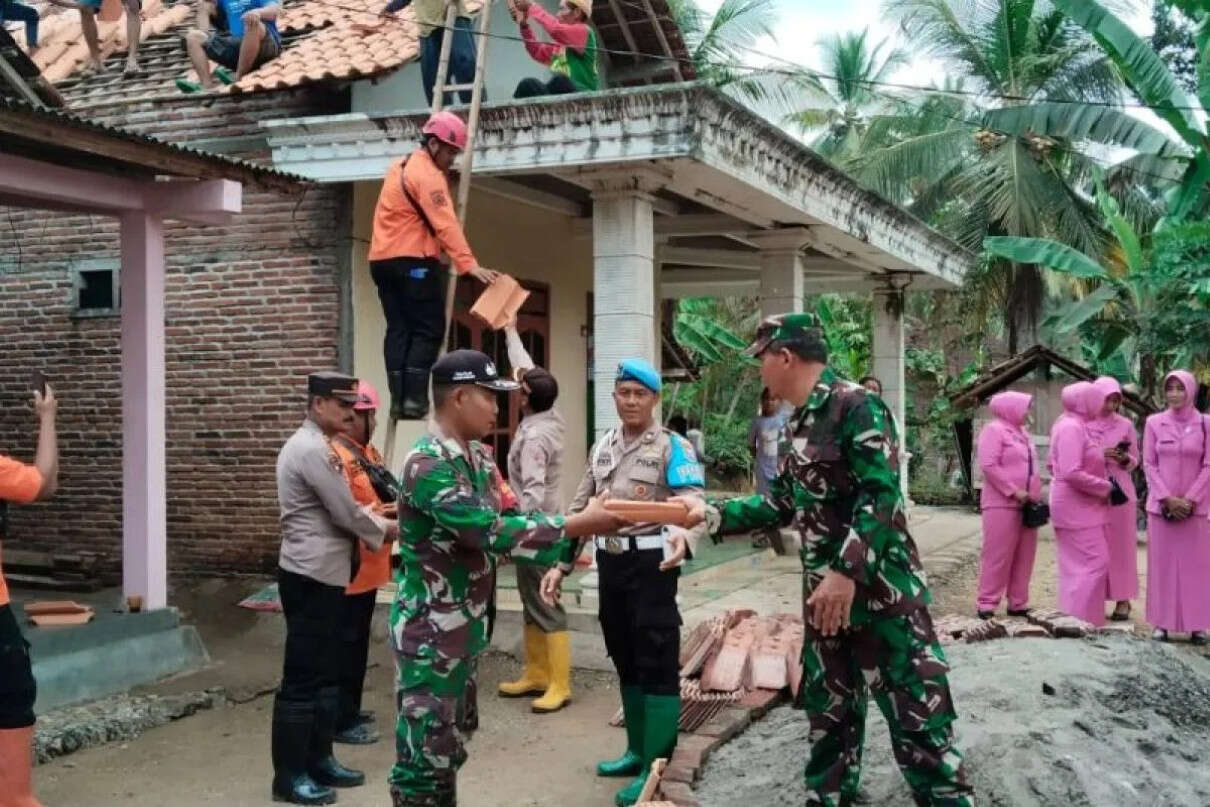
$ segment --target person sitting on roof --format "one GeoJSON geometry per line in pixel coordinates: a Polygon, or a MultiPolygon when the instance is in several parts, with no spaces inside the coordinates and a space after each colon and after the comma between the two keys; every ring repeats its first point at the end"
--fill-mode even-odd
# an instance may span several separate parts
{"type": "Polygon", "coordinates": [[[280,7],[272,0],[201,0],[198,8],[197,25],[186,34],[186,45],[190,60],[201,83],[180,79],[176,83],[180,90],[190,93],[213,89],[217,83],[230,84],[280,55],[282,45],[276,22],[280,7]],[[209,61],[215,61],[220,67],[211,72],[209,61]],[[218,25],[216,30],[209,30],[212,20],[218,25]]]}
{"type": "MultiPolygon", "coordinates": [[[[99,72],[104,69],[96,20],[97,13],[101,10],[102,0],[78,0],[76,6],[80,12],[82,30],[90,55],[90,64],[85,72],[99,72]]],[[[141,15],[142,5],[141,0],[122,0],[126,13],[126,30],[128,46],[127,61],[123,73],[130,76],[139,72],[137,57],[141,34],[141,15]]]]}
{"type": "Polygon", "coordinates": [[[592,11],[592,0],[560,0],[557,15],[553,16],[540,5],[529,0],[509,0],[510,11],[519,28],[528,52],[533,59],[548,66],[554,75],[547,83],[533,77],[524,79],[518,85],[513,97],[523,98],[547,95],[594,91],[600,88],[596,62],[597,52],[596,36],[589,23],[592,11]],[[531,20],[543,28],[554,43],[539,43],[529,24],[531,20]]]}

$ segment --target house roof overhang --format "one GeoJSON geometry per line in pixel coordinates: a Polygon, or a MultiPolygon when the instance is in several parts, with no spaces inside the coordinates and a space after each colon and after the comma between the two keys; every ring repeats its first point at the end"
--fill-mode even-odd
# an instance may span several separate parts
{"type": "MultiPolygon", "coordinates": [[[[912,290],[953,287],[975,261],[973,255],[895,205],[868,190],[799,141],[718,90],[701,84],[678,84],[490,104],[482,110],[474,160],[477,187],[584,219],[589,213],[592,193],[606,177],[654,189],[657,237],[664,231],[664,269],[679,269],[684,287],[750,292],[759,286],[760,243],[770,230],[787,231],[805,255],[806,291],[864,290],[881,283],[912,290]],[[701,238],[721,241],[701,247],[701,238]]],[[[380,180],[391,161],[414,148],[425,112],[347,114],[271,121],[263,124],[276,167],[321,182],[380,180]]]]}

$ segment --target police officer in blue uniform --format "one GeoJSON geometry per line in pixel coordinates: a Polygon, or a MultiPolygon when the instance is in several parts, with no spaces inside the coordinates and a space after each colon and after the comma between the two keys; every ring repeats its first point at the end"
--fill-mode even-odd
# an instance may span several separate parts
{"type": "MultiPolygon", "coordinates": [[[[614,797],[617,806],[635,803],[652,760],[669,757],[676,743],[680,707],[679,688],[679,645],[681,620],[676,602],[679,567],[705,533],[704,525],[690,530],[655,524],[633,524],[615,534],[594,538],[600,585],[599,616],[607,649],[620,678],[628,746],[622,757],[597,764],[598,776],[637,777],[614,797]]],[[[642,359],[627,359],[619,365],[613,393],[621,425],[603,435],[592,447],[588,465],[568,512],[579,512],[593,496],[656,502],[676,497],[701,497],[704,493],[704,472],[689,441],[654,420],[662,383],[657,369],[642,359]]],[[[543,596],[553,599],[582,547],[576,545],[543,580],[543,596]]]]}

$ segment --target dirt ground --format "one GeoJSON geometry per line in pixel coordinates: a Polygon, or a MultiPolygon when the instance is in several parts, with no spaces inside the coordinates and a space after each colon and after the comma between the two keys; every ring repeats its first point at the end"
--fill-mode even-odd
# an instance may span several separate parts
{"type": "MultiPolygon", "coordinates": [[[[237,705],[212,710],[151,730],[133,741],[80,751],[36,768],[36,792],[48,807],[83,805],[267,805],[270,779],[269,724],[273,689],[280,671],[282,636],[281,618],[233,607],[253,587],[246,581],[210,581],[173,591],[172,598],[200,631],[215,662],[210,668],[142,690],[154,694],[191,693],[220,686],[237,705]]],[[[1164,765],[1172,780],[1199,787],[1206,767],[1184,765],[1164,736],[1149,729],[1125,730],[1116,723],[1086,723],[1096,736],[1071,727],[1073,716],[1105,690],[1083,681],[1083,649],[1066,662],[1080,673],[1064,679],[1051,672],[1046,655],[1020,659],[996,656],[1003,643],[996,644],[986,672],[970,677],[974,665],[967,647],[955,648],[955,682],[965,741],[970,739],[972,770],[1003,768],[998,756],[1011,751],[1017,772],[1029,763],[1041,766],[1028,779],[1067,781],[1074,776],[1097,778],[1098,770],[1060,762],[1082,744],[1112,766],[1164,765]],[[1037,700],[1042,674],[1068,694],[1067,707],[1037,700]],[[1029,693],[1014,711],[1014,688],[1029,693]],[[1040,759],[1019,750],[1036,747],[1040,759]]],[[[573,705],[550,717],[530,714],[526,700],[503,700],[494,695],[496,683],[515,674],[519,664],[505,655],[488,655],[481,664],[481,728],[468,746],[470,758],[460,775],[459,802],[464,807],[574,807],[609,804],[620,782],[595,778],[594,761],[622,750],[624,733],[606,725],[619,700],[612,675],[576,670],[573,705]]],[[[794,794],[800,786],[806,727],[801,715],[785,709],[760,722],[706,765],[707,783],[726,777],[740,783],[759,777],[752,760],[769,759],[768,750],[744,752],[748,741],[770,736],[785,745],[776,755],[779,766],[768,771],[778,793],[794,794]]],[[[389,804],[385,782],[392,759],[392,660],[383,640],[373,644],[365,705],[383,717],[384,739],[374,746],[337,748],[340,760],[367,773],[368,785],[340,793],[340,804],[368,807],[389,804]]],[[[868,783],[879,804],[906,804],[886,750],[885,731],[872,716],[868,783]]],[[[936,614],[973,611],[976,564],[974,559],[933,580],[936,614]]],[[[1054,605],[1054,545],[1046,540],[1040,546],[1033,596],[1034,605],[1054,605]]],[[[1135,804],[1120,790],[1113,799],[1015,800],[1022,792],[1006,790],[990,804],[1135,804]]],[[[751,794],[736,792],[706,803],[718,805],[778,803],[769,790],[751,794]]],[[[1132,669],[1144,663],[1143,658],[1121,658],[1114,651],[1105,660],[1132,669]]],[[[1210,805],[1210,796],[1198,802],[1161,797],[1151,803],[1210,805]]],[[[1160,725],[1143,710],[1124,718],[1139,724],[1160,725]]],[[[1174,644],[1171,658],[1193,658],[1191,647],[1174,644]]],[[[1086,644],[1068,641],[1062,651],[1070,654],[1086,644]]],[[[1160,793],[1142,777],[1140,793],[1160,793]]],[[[1181,753],[1196,753],[1182,744],[1181,753]]]]}
{"type": "MultiPolygon", "coordinates": [[[[1181,640],[1166,645],[1153,642],[1143,617],[1145,588],[1134,603],[1135,636],[1102,636],[1084,640],[1008,639],[970,645],[949,645],[946,650],[952,667],[951,683],[959,716],[958,736],[980,804],[1002,807],[1088,807],[1150,805],[1206,807],[1210,799],[1210,657],[1181,640]]],[[[802,805],[805,792],[802,776],[808,746],[806,718],[800,711],[782,706],[713,754],[697,792],[705,807],[802,805]]],[[[891,755],[884,718],[871,706],[862,782],[868,804],[895,805],[912,803],[891,755]]],[[[934,615],[974,612],[977,556],[934,581],[934,615]]],[[[1053,540],[1041,541],[1030,594],[1033,606],[1056,606],[1057,570],[1053,540]]],[[[1139,548],[1140,586],[1145,586],[1145,548],[1139,548]]]]}

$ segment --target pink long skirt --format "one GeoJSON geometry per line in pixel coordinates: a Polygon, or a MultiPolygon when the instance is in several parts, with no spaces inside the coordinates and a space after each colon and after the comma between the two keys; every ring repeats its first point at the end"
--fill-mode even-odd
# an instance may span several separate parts
{"type": "Polygon", "coordinates": [[[1105,605],[1108,589],[1109,550],[1106,526],[1087,528],[1055,528],[1059,571],[1059,607],[1061,611],[1099,626],[1105,624],[1105,605]]]}
{"type": "Polygon", "coordinates": [[[1146,613],[1148,622],[1161,629],[1178,632],[1210,631],[1210,523],[1204,515],[1196,515],[1182,521],[1170,522],[1158,515],[1148,513],[1148,571],[1146,613]]]}
{"type": "Polygon", "coordinates": [[[995,611],[1006,591],[1009,610],[1023,610],[1028,607],[1029,589],[1037,547],[1037,530],[1023,527],[1021,511],[1015,508],[988,508],[982,511],[983,540],[979,572],[977,610],[982,611],[995,611]]]}
{"type": "Polygon", "coordinates": [[[1109,552],[1108,587],[1108,599],[1115,601],[1125,601],[1135,598],[1138,594],[1137,540],[1137,505],[1132,501],[1123,505],[1109,508],[1109,519],[1107,525],[1109,552]]]}

